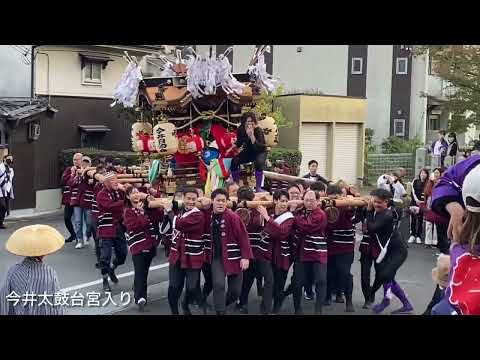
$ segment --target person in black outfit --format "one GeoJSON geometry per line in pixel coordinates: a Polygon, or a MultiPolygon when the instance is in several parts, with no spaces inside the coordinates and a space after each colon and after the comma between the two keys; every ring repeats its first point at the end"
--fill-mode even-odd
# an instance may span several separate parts
{"type": "Polygon", "coordinates": [[[304,175],[303,178],[310,179],[314,179],[326,185],[328,185],[330,182],[317,173],[318,166],[318,162],[315,160],[311,160],[308,164],[309,169],[309,173],[304,175]]]}
{"type": "Polygon", "coordinates": [[[392,314],[406,313],[411,312],[413,308],[400,285],[395,280],[396,273],[406,259],[408,254],[406,245],[400,238],[398,231],[398,216],[395,212],[395,209],[391,207],[392,197],[389,191],[382,189],[377,189],[371,192],[372,199],[368,207],[367,214],[367,230],[370,237],[375,241],[379,251],[375,261],[375,269],[376,273],[374,282],[371,288],[371,297],[383,286],[385,295],[381,303],[374,306],[373,311],[379,313],[389,306],[390,300],[387,295],[389,290],[399,298],[403,305],[400,309],[393,311],[392,314]]]}
{"type": "Polygon", "coordinates": [[[447,157],[451,157],[452,161],[451,163],[453,166],[456,162],[456,158],[458,150],[458,144],[457,140],[456,133],[453,132],[448,135],[448,142],[447,157]]]}
{"type": "MultiPolygon", "coordinates": [[[[419,174],[417,178],[413,181],[412,188],[412,198],[410,206],[414,207],[418,207],[425,202],[424,190],[429,176],[429,171],[426,169],[422,169],[419,174]]],[[[410,237],[407,243],[413,243],[415,240],[417,244],[421,244],[421,239],[423,224],[423,214],[420,210],[416,213],[410,213],[410,237]]]]}
{"type": "Polygon", "coordinates": [[[5,216],[10,214],[10,199],[13,199],[13,187],[12,183],[13,171],[13,156],[9,155],[5,157],[4,162],[0,166],[0,189],[1,193],[0,200],[0,229],[6,229],[4,222],[5,216]]]}
{"type": "Polygon", "coordinates": [[[266,145],[263,130],[259,127],[254,113],[244,113],[241,124],[237,132],[237,140],[228,153],[235,147],[241,150],[239,154],[233,158],[231,165],[231,172],[233,180],[238,183],[240,179],[240,165],[251,162],[255,162],[256,192],[262,192],[263,172],[267,157],[266,145]]]}

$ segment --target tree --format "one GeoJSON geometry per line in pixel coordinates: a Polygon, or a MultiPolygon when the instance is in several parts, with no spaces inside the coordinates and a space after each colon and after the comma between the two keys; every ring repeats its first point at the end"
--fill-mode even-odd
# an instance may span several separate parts
{"type": "Polygon", "coordinates": [[[263,117],[261,116],[268,116],[274,118],[276,124],[279,129],[284,127],[288,128],[292,126],[292,121],[287,119],[284,115],[280,106],[273,106],[274,98],[283,94],[283,86],[278,86],[274,93],[269,94],[267,91],[262,91],[260,97],[255,101],[255,105],[252,107],[247,106],[242,108],[242,113],[249,112],[254,112],[258,119],[263,117]]]}
{"type": "Polygon", "coordinates": [[[449,123],[449,131],[461,133],[466,132],[470,125],[476,125],[480,124],[480,47],[473,45],[429,45],[427,46],[421,46],[416,49],[416,55],[423,54],[428,50],[430,56],[432,60],[432,70],[447,83],[446,92],[447,103],[445,105],[445,110],[452,113],[452,119],[449,123]]]}

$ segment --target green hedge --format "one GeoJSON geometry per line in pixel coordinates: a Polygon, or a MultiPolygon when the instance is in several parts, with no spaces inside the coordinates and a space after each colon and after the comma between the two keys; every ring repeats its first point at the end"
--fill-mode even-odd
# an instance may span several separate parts
{"type": "Polygon", "coordinates": [[[129,166],[139,164],[139,157],[137,153],[133,152],[104,150],[92,148],[77,148],[75,149],[65,149],[61,151],[59,160],[61,172],[66,168],[73,165],[72,160],[74,154],[79,152],[86,156],[89,156],[94,164],[96,160],[102,157],[107,157],[118,158],[125,164],[129,166]]]}
{"type": "MultiPolygon", "coordinates": [[[[119,158],[123,164],[130,166],[131,165],[135,165],[139,163],[139,155],[135,152],[103,150],[91,148],[78,148],[76,149],[65,149],[60,154],[60,165],[61,173],[67,167],[72,165],[72,159],[74,154],[78,152],[90,157],[94,163],[98,158],[109,156],[113,158],[119,158]]],[[[281,148],[272,148],[268,158],[273,166],[277,160],[284,160],[289,167],[295,170],[295,174],[298,174],[302,158],[301,152],[297,150],[281,148]]]]}
{"type": "Polygon", "coordinates": [[[294,174],[297,175],[299,174],[302,157],[302,153],[298,150],[294,149],[278,148],[272,148],[270,152],[268,158],[273,166],[277,160],[281,160],[285,161],[289,168],[294,169],[294,174]]]}

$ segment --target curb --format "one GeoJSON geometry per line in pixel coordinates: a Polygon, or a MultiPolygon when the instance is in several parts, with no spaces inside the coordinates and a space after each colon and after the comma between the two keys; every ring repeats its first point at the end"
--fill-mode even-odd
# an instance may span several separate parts
{"type": "Polygon", "coordinates": [[[48,211],[38,212],[31,214],[15,215],[11,215],[6,218],[6,221],[16,220],[31,219],[38,218],[43,216],[54,215],[62,215],[63,213],[63,209],[55,209],[57,210],[52,210],[48,211]]]}

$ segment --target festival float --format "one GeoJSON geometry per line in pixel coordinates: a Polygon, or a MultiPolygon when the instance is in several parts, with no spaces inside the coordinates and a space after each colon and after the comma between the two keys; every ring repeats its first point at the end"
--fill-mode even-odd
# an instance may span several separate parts
{"type": "MultiPolygon", "coordinates": [[[[269,46],[260,46],[255,49],[245,73],[234,75],[228,57],[233,47],[218,55],[200,54],[189,48],[191,54],[183,58],[179,49],[174,59],[155,54],[144,57],[140,62],[126,53],[124,57],[128,65],[113,94],[115,100],[112,105],[135,109],[136,120],[132,125],[131,141],[132,150],[138,153],[141,160],[140,166],[127,169],[128,174],[120,182],[147,182],[171,199],[172,195],[186,186],[202,188],[207,197],[215,188],[223,187],[230,176],[231,159],[237,154],[230,148],[235,142],[243,112],[253,108],[263,92],[272,93],[278,87],[278,80],[267,74],[264,53],[270,51],[269,46]],[[145,61],[161,67],[161,77],[143,77],[141,69],[145,61]]],[[[264,132],[267,151],[278,144],[278,128],[274,118],[261,114],[258,124],[264,132]]],[[[242,164],[240,185],[248,185],[255,189],[255,171],[253,163],[242,164]]],[[[289,182],[302,178],[279,173],[264,171],[264,176],[274,181],[289,182]]],[[[247,206],[255,206],[265,201],[271,205],[271,198],[261,198],[260,203],[253,202],[247,206]]],[[[337,202],[337,206],[347,206],[351,201],[337,202]]],[[[359,206],[358,201],[351,205],[359,206]]]]}
{"type": "MultiPolygon", "coordinates": [[[[203,188],[206,194],[219,187],[223,187],[230,175],[230,164],[235,151],[229,151],[236,138],[236,134],[244,109],[253,108],[262,91],[273,92],[279,82],[266,72],[264,53],[270,51],[269,46],[261,46],[256,49],[244,74],[232,74],[232,67],[227,56],[234,48],[228,48],[225,52],[217,56],[210,54],[200,55],[190,48],[192,54],[183,59],[178,49],[175,59],[170,59],[165,56],[147,56],[139,62],[126,53],[125,58],[128,62],[127,68],[114,93],[115,102],[111,106],[117,105],[136,109],[137,119],[132,126],[132,150],[138,153],[149,166],[143,169],[149,171],[148,180],[166,194],[170,195],[185,186],[194,186],[203,188]],[[152,61],[153,57],[162,64],[162,72],[160,77],[142,78],[141,61],[152,61]]],[[[278,127],[273,117],[262,116],[258,123],[265,135],[266,145],[270,148],[278,144],[278,127]]],[[[248,163],[242,166],[241,185],[255,185],[254,164],[248,163]]]]}

